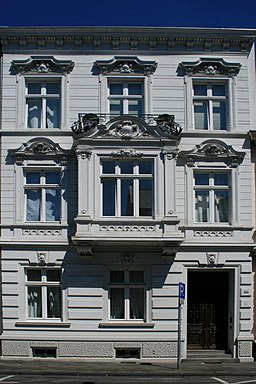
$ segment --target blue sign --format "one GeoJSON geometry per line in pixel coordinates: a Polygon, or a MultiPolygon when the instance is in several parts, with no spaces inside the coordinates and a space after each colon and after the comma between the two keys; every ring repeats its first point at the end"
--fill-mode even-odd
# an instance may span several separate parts
{"type": "Polygon", "coordinates": [[[179,285],[179,299],[183,299],[184,301],[185,297],[185,284],[180,282],[179,285]]]}

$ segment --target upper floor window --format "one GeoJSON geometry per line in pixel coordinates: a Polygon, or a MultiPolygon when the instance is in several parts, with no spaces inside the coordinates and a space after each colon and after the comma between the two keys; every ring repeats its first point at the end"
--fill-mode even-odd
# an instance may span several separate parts
{"type": "Polygon", "coordinates": [[[229,173],[218,172],[214,173],[215,172],[196,172],[194,176],[195,209],[195,222],[205,222],[212,223],[229,222],[230,210],[230,190],[229,173]]]}
{"type": "Polygon", "coordinates": [[[109,278],[109,293],[110,315],[110,319],[137,320],[145,320],[146,289],[145,288],[145,272],[142,270],[111,270],[109,278]]]}
{"type": "Polygon", "coordinates": [[[60,116],[61,94],[61,86],[60,81],[56,80],[48,81],[47,80],[41,81],[36,80],[34,81],[27,81],[26,86],[26,103],[27,125],[28,128],[60,128],[60,116]]]}
{"type": "Polygon", "coordinates": [[[194,121],[194,126],[196,130],[227,130],[227,85],[223,83],[208,83],[195,82],[193,85],[193,99],[194,121]]]}
{"type": "Polygon", "coordinates": [[[27,318],[41,318],[45,319],[54,318],[61,318],[61,269],[40,269],[27,269],[26,274],[26,286],[27,308],[27,318]]]}
{"type": "Polygon", "coordinates": [[[52,171],[26,171],[25,176],[25,185],[24,189],[25,195],[25,212],[26,221],[59,221],[60,219],[61,204],[60,181],[60,172],[52,171]]]}
{"type": "Polygon", "coordinates": [[[137,161],[129,160],[118,161],[108,160],[104,160],[102,163],[102,173],[101,177],[102,189],[102,216],[137,216],[153,216],[153,164],[152,160],[137,161]]]}
{"type": "Polygon", "coordinates": [[[128,114],[136,116],[142,115],[144,111],[143,100],[143,82],[122,82],[110,81],[108,85],[109,95],[108,93],[109,107],[109,113],[112,115],[116,115],[120,116],[121,115],[128,114]]]}

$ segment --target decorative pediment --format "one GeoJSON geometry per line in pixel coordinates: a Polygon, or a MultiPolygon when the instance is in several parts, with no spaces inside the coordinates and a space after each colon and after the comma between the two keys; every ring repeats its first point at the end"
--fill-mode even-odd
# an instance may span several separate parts
{"type": "Polygon", "coordinates": [[[231,63],[227,62],[223,59],[217,58],[201,58],[194,62],[181,62],[179,65],[179,69],[183,70],[188,76],[200,75],[201,76],[213,76],[224,75],[230,77],[236,76],[239,72],[241,65],[240,63],[231,63]]]}
{"type": "Polygon", "coordinates": [[[135,56],[115,56],[109,60],[97,60],[94,62],[94,66],[98,71],[99,73],[104,74],[124,74],[122,75],[138,74],[149,75],[154,73],[157,67],[157,62],[150,60],[141,60],[135,56]]]}
{"type": "Polygon", "coordinates": [[[59,60],[51,56],[31,56],[30,58],[23,60],[13,60],[12,65],[17,72],[18,73],[23,74],[27,73],[31,74],[35,73],[40,75],[47,74],[56,73],[60,74],[65,75],[69,73],[73,70],[74,66],[74,62],[70,60],[59,60]]]}
{"type": "Polygon", "coordinates": [[[71,153],[69,150],[65,150],[60,147],[59,144],[54,143],[52,140],[45,138],[36,138],[22,144],[19,148],[15,149],[9,149],[8,152],[9,155],[15,158],[16,165],[22,165],[24,160],[30,158],[41,159],[45,159],[49,158],[62,164],[66,164],[68,157],[71,153]]]}
{"type": "Polygon", "coordinates": [[[196,161],[213,162],[223,162],[232,167],[237,167],[243,160],[245,153],[234,150],[232,146],[227,145],[221,141],[217,140],[208,140],[200,144],[195,146],[195,148],[189,151],[181,151],[178,156],[178,161],[181,161],[189,166],[194,166],[196,161]]]}

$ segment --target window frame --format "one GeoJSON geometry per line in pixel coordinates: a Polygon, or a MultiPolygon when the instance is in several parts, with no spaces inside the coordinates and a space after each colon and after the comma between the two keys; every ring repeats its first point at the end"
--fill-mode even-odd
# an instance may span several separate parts
{"type": "Polygon", "coordinates": [[[123,115],[130,115],[139,117],[144,114],[145,107],[144,90],[145,85],[143,79],[135,78],[128,78],[122,79],[112,78],[108,78],[107,85],[108,113],[113,117],[123,115]],[[141,113],[138,112],[137,114],[129,113],[129,101],[133,100],[137,101],[141,100],[141,113]],[[119,100],[122,107],[122,113],[117,114],[111,113],[111,100],[119,100]],[[129,84],[141,84],[141,94],[129,94],[129,84]],[[122,85],[122,94],[111,94],[110,89],[112,84],[122,85]]]}
{"type": "Polygon", "coordinates": [[[49,77],[45,78],[39,77],[25,77],[25,105],[26,109],[25,116],[25,129],[53,129],[55,130],[61,128],[62,112],[62,81],[61,77],[49,77]],[[58,122],[58,126],[54,127],[47,127],[47,101],[51,99],[58,99],[59,101],[58,122]],[[41,115],[39,127],[33,128],[35,127],[29,127],[28,121],[29,115],[29,107],[28,100],[35,100],[41,102],[40,111],[40,115],[41,115]],[[52,93],[47,93],[47,84],[51,83],[58,83],[59,87],[59,93],[54,94],[52,93]],[[40,88],[41,92],[33,94],[28,93],[28,84],[35,84],[40,84],[40,88]]]}
{"type": "Polygon", "coordinates": [[[231,172],[226,169],[196,169],[193,173],[193,201],[194,223],[196,224],[207,225],[211,224],[215,225],[217,224],[221,225],[230,224],[231,220],[232,204],[232,179],[231,181],[232,176],[231,172]],[[223,192],[221,191],[228,191],[228,221],[217,221],[215,217],[215,191],[223,192]],[[208,206],[209,212],[209,221],[201,221],[197,220],[197,216],[198,216],[196,208],[196,191],[204,191],[208,192],[209,200],[208,206]],[[227,175],[228,181],[227,185],[219,185],[214,183],[214,176],[217,174],[222,174],[227,175]],[[207,174],[209,180],[208,184],[196,184],[195,179],[197,174],[207,174]]]}
{"type": "Polygon", "coordinates": [[[100,157],[100,190],[101,212],[100,211],[101,218],[126,218],[147,219],[156,217],[155,216],[155,160],[153,157],[149,157],[142,159],[137,160],[135,159],[116,159],[105,157],[100,157]],[[134,202],[133,209],[133,215],[122,215],[122,189],[121,184],[122,180],[130,180],[133,179],[133,198],[134,202]],[[151,189],[151,215],[140,215],[140,180],[152,180],[151,189]],[[104,210],[104,193],[103,180],[115,180],[115,187],[114,210],[114,215],[104,215],[103,208],[104,210]],[[115,163],[115,173],[103,173],[103,163],[108,161],[115,163]],[[123,162],[129,162],[133,163],[133,173],[121,173],[121,169],[120,164],[123,162]],[[139,173],[139,164],[143,162],[151,162],[151,173],[139,173]]]}
{"type": "Polygon", "coordinates": [[[62,282],[62,271],[61,267],[40,267],[34,266],[36,267],[29,267],[25,268],[25,300],[26,304],[25,306],[26,320],[33,321],[31,320],[38,321],[43,320],[45,321],[54,320],[58,321],[63,320],[63,305],[62,282]],[[28,291],[29,287],[36,287],[41,288],[41,306],[42,316],[29,316],[28,297],[28,291]],[[49,287],[55,287],[59,288],[59,304],[60,316],[58,317],[48,316],[48,293],[47,291],[49,287]],[[47,271],[52,270],[60,272],[60,279],[57,281],[47,281],[47,271]],[[41,275],[41,280],[28,280],[28,271],[33,271],[40,271],[41,275]]]}
{"type": "Polygon", "coordinates": [[[42,168],[28,167],[24,167],[23,172],[23,191],[24,211],[23,215],[24,219],[24,222],[29,224],[36,223],[51,223],[53,224],[60,223],[62,219],[63,204],[62,201],[62,192],[63,188],[62,181],[62,171],[60,167],[46,167],[42,168]],[[46,220],[46,190],[48,189],[59,191],[59,220],[46,220]],[[39,189],[40,193],[39,208],[40,216],[40,220],[27,220],[27,195],[26,191],[30,189],[39,189]],[[30,183],[32,184],[26,182],[26,177],[27,173],[39,173],[39,179],[45,181],[42,183],[30,183]],[[59,183],[55,184],[56,183],[50,183],[48,184],[45,182],[47,173],[59,173],[59,183]]]}
{"type": "Polygon", "coordinates": [[[212,79],[192,79],[192,93],[193,105],[192,109],[193,119],[193,124],[194,130],[199,132],[206,131],[214,131],[219,132],[228,131],[229,123],[229,93],[228,80],[212,79]],[[213,102],[225,102],[225,128],[218,129],[214,128],[214,109],[213,102]],[[195,102],[198,102],[201,101],[206,104],[207,118],[207,128],[196,128],[195,109],[195,102]],[[225,86],[225,95],[217,96],[213,95],[213,86],[220,85],[225,86]],[[206,95],[195,95],[195,86],[199,85],[206,86],[206,95]]]}
{"type": "Polygon", "coordinates": [[[108,286],[107,290],[108,306],[108,322],[128,322],[145,323],[149,322],[148,307],[149,303],[147,281],[147,273],[145,268],[133,267],[135,268],[122,268],[113,268],[109,269],[107,282],[108,286]],[[111,318],[111,298],[110,289],[120,288],[124,289],[124,318],[111,318]],[[130,314],[131,310],[131,296],[130,289],[132,288],[143,289],[143,314],[144,314],[143,318],[131,318],[130,314]],[[129,278],[129,272],[143,272],[143,283],[130,283],[129,278]],[[111,282],[110,277],[111,272],[124,272],[124,281],[119,283],[115,283],[111,282]]]}

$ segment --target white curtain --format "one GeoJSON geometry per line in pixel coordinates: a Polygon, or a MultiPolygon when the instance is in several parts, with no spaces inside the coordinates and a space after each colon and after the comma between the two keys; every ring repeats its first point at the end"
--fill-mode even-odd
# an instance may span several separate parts
{"type": "Polygon", "coordinates": [[[42,317],[42,313],[41,294],[41,287],[28,287],[28,317],[34,317],[32,318],[42,317]]]}
{"type": "Polygon", "coordinates": [[[194,101],[194,111],[195,129],[208,129],[208,109],[207,102],[196,101],[195,103],[194,101]]]}
{"type": "Polygon", "coordinates": [[[27,101],[28,109],[28,120],[27,124],[28,128],[41,128],[41,100],[29,100],[27,101]]]}
{"type": "Polygon", "coordinates": [[[26,193],[27,200],[26,203],[26,220],[29,221],[40,221],[40,211],[41,195],[41,191],[36,189],[34,190],[27,190],[26,193]]]}
{"type": "Polygon", "coordinates": [[[60,100],[58,99],[47,99],[46,116],[46,127],[49,128],[58,128],[60,125],[60,100]]]}
{"type": "Polygon", "coordinates": [[[144,289],[142,288],[130,288],[130,318],[133,319],[144,319],[144,289]]]}
{"type": "Polygon", "coordinates": [[[59,190],[51,189],[47,189],[46,192],[46,221],[59,221],[60,219],[60,192],[59,190]]]}
{"type": "Polygon", "coordinates": [[[196,221],[199,222],[209,222],[209,194],[204,192],[196,192],[195,203],[196,221]]]}
{"type": "Polygon", "coordinates": [[[47,317],[50,318],[60,318],[61,316],[61,292],[59,287],[48,287],[47,290],[47,317]]]}
{"type": "Polygon", "coordinates": [[[222,191],[223,192],[220,191],[215,193],[215,221],[218,222],[228,222],[228,208],[229,210],[228,203],[228,192],[222,191]]]}

